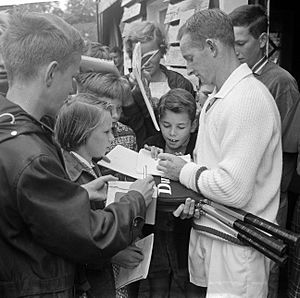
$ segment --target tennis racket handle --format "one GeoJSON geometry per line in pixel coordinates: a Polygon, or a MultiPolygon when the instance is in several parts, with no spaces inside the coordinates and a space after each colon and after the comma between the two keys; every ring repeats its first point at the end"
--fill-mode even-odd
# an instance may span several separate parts
{"type": "Polygon", "coordinates": [[[275,224],[265,220],[252,214],[247,213],[244,218],[244,222],[248,223],[266,232],[271,234],[276,237],[281,239],[284,241],[294,244],[298,244],[300,240],[300,234],[298,234],[283,228],[275,224]]]}
{"type": "Polygon", "coordinates": [[[254,248],[275,262],[282,266],[287,263],[288,256],[286,255],[280,257],[265,247],[258,243],[254,240],[245,235],[239,233],[237,237],[239,240],[248,245],[254,248]]]}
{"type": "Polygon", "coordinates": [[[275,239],[261,231],[260,231],[251,225],[237,219],[234,223],[234,228],[240,233],[252,239],[264,247],[265,247],[274,253],[279,256],[283,256],[286,252],[287,245],[281,241],[277,239],[275,239]]]}

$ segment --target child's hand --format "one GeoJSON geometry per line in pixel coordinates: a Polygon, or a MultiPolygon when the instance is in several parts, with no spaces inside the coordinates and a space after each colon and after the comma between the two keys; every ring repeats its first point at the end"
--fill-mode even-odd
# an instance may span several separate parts
{"type": "Polygon", "coordinates": [[[160,148],[155,146],[150,146],[146,144],[145,143],[144,148],[147,150],[151,151],[151,157],[155,159],[156,160],[158,159],[158,155],[161,153],[163,153],[163,149],[160,148]]]}
{"type": "Polygon", "coordinates": [[[139,264],[143,259],[144,257],[142,252],[140,248],[132,244],[125,249],[121,251],[111,258],[112,263],[116,264],[122,267],[131,269],[139,265],[139,264]]]}

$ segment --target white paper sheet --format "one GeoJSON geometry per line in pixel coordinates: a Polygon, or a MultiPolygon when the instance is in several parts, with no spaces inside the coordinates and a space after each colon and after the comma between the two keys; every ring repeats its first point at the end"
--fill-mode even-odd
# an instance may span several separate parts
{"type": "Polygon", "coordinates": [[[108,168],[112,170],[137,179],[141,179],[143,178],[143,174],[136,171],[138,153],[123,146],[119,145],[116,146],[116,147],[109,152],[106,156],[110,159],[110,163],[101,160],[97,163],[100,165],[108,168]]]}

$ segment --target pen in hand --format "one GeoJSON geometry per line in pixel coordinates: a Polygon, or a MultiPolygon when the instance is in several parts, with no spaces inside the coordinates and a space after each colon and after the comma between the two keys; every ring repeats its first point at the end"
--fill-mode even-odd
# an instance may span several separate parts
{"type": "Polygon", "coordinates": [[[161,153],[163,153],[163,149],[160,148],[155,146],[150,146],[146,144],[144,145],[144,149],[145,149],[151,152],[151,157],[155,159],[156,160],[158,159],[158,155],[161,153]]]}
{"type": "Polygon", "coordinates": [[[143,178],[147,178],[147,174],[148,176],[147,171],[147,166],[146,164],[143,168],[143,178]]]}

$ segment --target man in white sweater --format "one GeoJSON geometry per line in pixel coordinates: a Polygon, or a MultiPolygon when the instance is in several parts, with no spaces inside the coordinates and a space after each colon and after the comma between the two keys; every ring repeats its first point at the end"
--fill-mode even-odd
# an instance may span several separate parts
{"type": "MultiPolygon", "coordinates": [[[[198,12],[191,17],[180,31],[180,45],[182,54],[186,61],[188,73],[197,75],[202,82],[216,85],[215,91],[206,101],[200,115],[198,136],[194,153],[194,162],[187,163],[178,157],[164,153],[159,155],[160,160],[158,168],[166,173],[167,177],[176,180],[212,200],[225,205],[242,209],[275,223],[279,202],[279,192],[281,176],[282,160],[280,117],[274,100],[267,88],[253,76],[252,72],[246,64],[241,65],[235,54],[233,28],[228,16],[219,10],[211,9],[198,12]]],[[[207,233],[192,229],[189,250],[189,268],[191,282],[200,287],[207,287],[207,297],[267,297],[267,290],[270,260],[251,247],[237,245],[207,233]]],[[[199,219],[195,220],[197,224],[206,227],[212,227],[225,233],[222,227],[202,215],[199,219]]],[[[185,216],[194,211],[193,204],[188,203],[184,206],[180,206],[178,210],[185,216]]]]}

